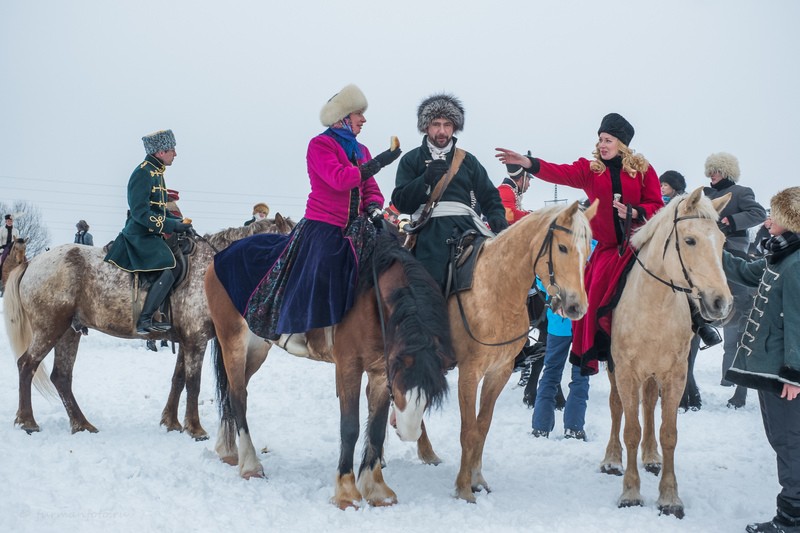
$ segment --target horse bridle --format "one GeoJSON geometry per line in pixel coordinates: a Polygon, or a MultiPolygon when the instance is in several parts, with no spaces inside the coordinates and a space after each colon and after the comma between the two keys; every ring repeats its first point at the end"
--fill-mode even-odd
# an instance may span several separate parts
{"type": "MultiPolygon", "coordinates": [[[[551,300],[545,305],[555,311],[560,307],[562,298],[561,295],[561,290],[556,281],[553,257],[553,246],[552,244],[554,232],[559,230],[571,235],[573,231],[556,223],[555,217],[550,224],[546,235],[543,240],[534,262],[533,268],[534,276],[539,259],[543,258],[547,252],[548,284],[546,291],[551,300]]],[[[460,296],[459,292],[455,293],[463,326],[471,339],[479,344],[485,346],[494,347],[508,345],[528,336],[529,330],[511,339],[496,343],[490,343],[484,342],[476,338],[472,332],[467,319],[460,296]]],[[[454,277],[456,276],[455,269],[454,270],[454,277]]]]}
{"type": "Polygon", "coordinates": [[[681,267],[683,275],[688,287],[682,287],[677,285],[671,280],[668,281],[661,278],[649,270],[640,259],[635,249],[631,247],[632,253],[637,262],[645,272],[655,279],[671,288],[673,292],[682,292],[690,295],[694,292],[695,286],[691,279],[682,257],[678,232],[677,223],[684,220],[695,219],[700,219],[700,215],[695,215],[679,217],[678,212],[680,208],[680,203],[684,201],[683,197],[679,202],[675,210],[675,215],[673,219],[673,226],[671,231],[664,244],[664,249],[662,255],[662,260],[664,259],[668,250],[669,243],[674,233],[675,236],[675,247],[681,267]]]}

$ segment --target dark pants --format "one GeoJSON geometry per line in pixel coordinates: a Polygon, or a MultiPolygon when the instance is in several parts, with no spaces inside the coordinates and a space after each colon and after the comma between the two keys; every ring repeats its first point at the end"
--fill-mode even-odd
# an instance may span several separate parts
{"type": "Polygon", "coordinates": [[[778,481],[782,488],[777,498],[777,508],[793,518],[800,518],[800,398],[789,401],[772,392],[758,391],[759,399],[763,421],[767,438],[777,456],[778,481]]]}

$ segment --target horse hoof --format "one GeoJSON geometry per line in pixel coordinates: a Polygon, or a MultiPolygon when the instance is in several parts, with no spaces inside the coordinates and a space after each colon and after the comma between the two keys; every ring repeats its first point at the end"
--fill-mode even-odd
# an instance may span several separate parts
{"type": "Polygon", "coordinates": [[[459,499],[463,500],[469,503],[476,504],[476,499],[472,491],[465,491],[457,490],[455,497],[459,499]]]}
{"type": "Polygon", "coordinates": [[[397,500],[396,497],[387,497],[385,498],[373,499],[366,501],[370,506],[377,507],[386,507],[391,506],[397,504],[397,500]]]}
{"type": "Polygon", "coordinates": [[[335,506],[341,510],[346,510],[350,508],[359,509],[360,507],[360,502],[355,500],[350,500],[344,499],[340,500],[332,499],[331,501],[335,506]]]}
{"type": "Polygon", "coordinates": [[[658,507],[661,514],[667,515],[674,516],[679,519],[683,519],[685,515],[684,508],[682,505],[665,505],[658,507]]]}
{"type": "Polygon", "coordinates": [[[33,434],[35,432],[39,432],[41,431],[38,425],[34,425],[36,426],[22,426],[21,429],[23,430],[29,435],[33,434]]]}
{"type": "Polygon", "coordinates": [[[245,472],[241,472],[241,477],[246,480],[250,480],[252,478],[262,478],[260,479],[266,478],[262,467],[261,467],[253,471],[245,472]]]}
{"type": "Polygon", "coordinates": [[[199,435],[193,435],[193,437],[196,442],[205,441],[209,439],[209,438],[208,434],[203,434],[199,435]]]}
{"type": "Polygon", "coordinates": [[[600,467],[601,473],[617,476],[623,476],[623,471],[621,467],[616,465],[609,464],[605,464],[600,467]]]}
{"type": "Polygon", "coordinates": [[[97,433],[100,431],[95,427],[88,423],[84,424],[78,425],[72,427],[72,434],[74,434],[83,431],[87,431],[91,433],[97,433]]]}
{"type": "Polygon", "coordinates": [[[645,505],[641,499],[626,499],[624,500],[620,500],[618,504],[618,508],[637,507],[637,506],[642,507],[645,505]]]}
{"type": "Polygon", "coordinates": [[[644,466],[645,470],[657,476],[660,474],[662,466],[660,463],[646,463],[644,466]]]}
{"type": "Polygon", "coordinates": [[[238,456],[234,455],[232,456],[220,457],[220,460],[224,463],[231,466],[237,466],[238,464],[238,456]]]}

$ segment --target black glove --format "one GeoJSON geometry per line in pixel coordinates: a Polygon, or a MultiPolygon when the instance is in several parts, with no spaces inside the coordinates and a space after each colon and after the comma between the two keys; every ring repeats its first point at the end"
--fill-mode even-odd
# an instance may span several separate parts
{"type": "Polygon", "coordinates": [[[185,233],[190,231],[193,227],[191,223],[187,223],[179,222],[175,224],[175,227],[174,232],[179,233],[185,233]]]}
{"type": "Polygon", "coordinates": [[[393,162],[399,157],[402,151],[399,147],[394,150],[387,150],[377,155],[372,159],[379,162],[382,168],[383,167],[387,166],[393,162]]]}
{"type": "Polygon", "coordinates": [[[366,209],[366,213],[370,221],[374,223],[383,219],[383,211],[380,204],[376,202],[372,202],[367,205],[366,209]]]}
{"type": "Polygon", "coordinates": [[[427,167],[423,175],[424,180],[427,185],[432,186],[447,172],[449,165],[446,160],[438,159],[430,162],[427,167]]]}
{"type": "Polygon", "coordinates": [[[364,163],[359,167],[361,175],[361,182],[365,181],[369,178],[376,174],[382,167],[381,163],[376,159],[374,158],[364,163]]]}
{"type": "Polygon", "coordinates": [[[504,229],[508,228],[508,223],[504,216],[500,217],[493,217],[489,219],[489,225],[491,229],[494,233],[498,234],[504,229]]]}

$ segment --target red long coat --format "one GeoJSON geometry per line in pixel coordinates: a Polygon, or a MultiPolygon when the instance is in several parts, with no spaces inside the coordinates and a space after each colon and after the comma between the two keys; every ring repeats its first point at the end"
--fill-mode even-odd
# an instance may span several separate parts
{"type": "MultiPolygon", "coordinates": [[[[619,279],[632,256],[632,250],[627,246],[623,255],[619,256],[617,237],[614,226],[620,219],[612,206],[613,197],[611,172],[608,167],[600,175],[590,170],[590,160],[582,158],[571,164],[558,165],[539,160],[539,170],[533,174],[546,182],[583,189],[590,202],[599,199],[598,213],[590,222],[594,240],[598,242],[589,260],[585,273],[585,281],[588,297],[588,310],[585,316],[573,324],[573,339],[570,360],[573,364],[581,366],[582,374],[595,374],[598,370],[598,360],[609,360],[610,350],[611,312],[599,316],[598,310],[609,303],[614,295],[619,279]]],[[[633,178],[623,171],[619,172],[622,195],[621,202],[637,207],[642,211],[644,218],[633,221],[631,230],[641,225],[663,206],[659,180],[654,168],[650,165],[644,175],[638,173],[633,178]]]]}

